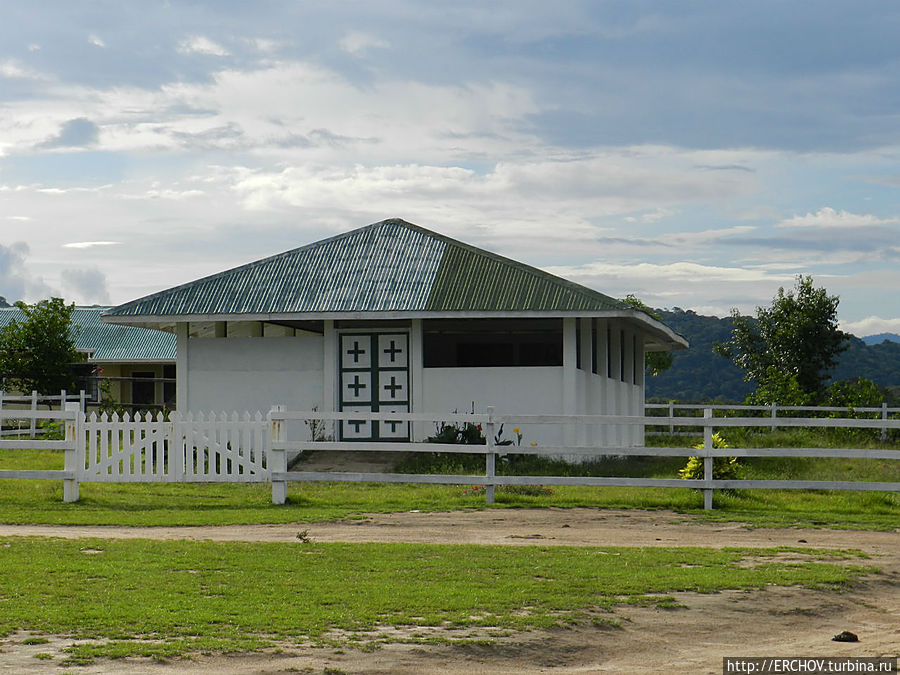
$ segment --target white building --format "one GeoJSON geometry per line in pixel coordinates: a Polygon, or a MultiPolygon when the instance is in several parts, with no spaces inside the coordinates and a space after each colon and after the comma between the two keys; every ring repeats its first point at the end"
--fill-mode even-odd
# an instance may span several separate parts
{"type": "MultiPolygon", "coordinates": [[[[645,351],[687,348],[687,342],[659,321],[615,299],[537,269],[395,219],[384,221],[114,307],[103,317],[106,322],[166,329],[177,335],[177,409],[183,411],[266,411],[274,404],[285,404],[290,410],[412,412],[482,411],[492,405],[498,414],[643,414],[645,351]]],[[[344,439],[420,439],[433,431],[430,425],[409,425],[391,422],[350,423],[335,431],[344,439]]],[[[641,444],[641,436],[623,428],[581,440],[605,445],[641,444]]],[[[561,442],[558,429],[526,429],[526,442],[561,442]]]]}

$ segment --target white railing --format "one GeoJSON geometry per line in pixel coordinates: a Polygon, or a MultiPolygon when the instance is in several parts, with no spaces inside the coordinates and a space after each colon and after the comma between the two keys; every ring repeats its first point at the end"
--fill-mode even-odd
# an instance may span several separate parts
{"type": "MultiPolygon", "coordinates": [[[[789,406],[773,403],[766,405],[721,404],[717,405],[703,404],[678,404],[671,400],[666,403],[645,403],[645,412],[657,410],[667,412],[669,418],[675,417],[677,411],[701,411],[709,409],[726,415],[731,412],[759,412],[766,413],[771,420],[779,420],[778,412],[822,414],[842,413],[851,416],[860,414],[884,420],[900,417],[900,407],[889,407],[885,402],[879,407],[855,407],[807,406],[789,406]]],[[[887,437],[887,426],[880,426],[882,441],[887,437]]],[[[768,425],[772,431],[781,424],[773,421],[768,425]]],[[[675,433],[673,425],[669,425],[669,433],[675,433]]]]}
{"type": "Polygon", "coordinates": [[[0,449],[55,449],[64,451],[64,470],[0,470],[0,479],[8,478],[31,479],[62,479],[64,483],[64,502],[78,501],[77,463],[76,459],[78,444],[77,424],[84,418],[77,403],[65,403],[65,410],[48,410],[50,411],[0,409],[0,429],[8,419],[30,419],[32,429],[38,420],[58,421],[64,426],[63,439],[36,439],[32,437],[26,438],[4,439],[0,436],[0,449]]]}
{"type": "MultiPolygon", "coordinates": [[[[724,480],[712,479],[714,457],[826,457],[900,460],[900,450],[861,448],[713,448],[712,437],[716,429],[739,427],[769,427],[771,419],[756,417],[713,417],[713,408],[704,408],[702,417],[664,417],[580,415],[495,415],[490,407],[486,414],[384,413],[289,411],[277,405],[265,416],[211,414],[158,416],[85,417],[76,403],[69,403],[64,411],[0,410],[0,418],[25,416],[35,420],[58,420],[65,425],[64,440],[24,439],[0,439],[0,449],[64,449],[66,467],[61,471],[1,470],[0,479],[64,479],[64,501],[78,501],[80,482],[271,482],[273,503],[284,504],[289,481],[337,481],[402,482],[484,486],[487,503],[493,502],[496,487],[523,484],[684,488],[703,489],[705,508],[711,508],[714,489],[818,489],[864,491],[900,491],[900,481],[724,480]],[[704,479],[688,481],[676,478],[648,478],[496,475],[497,456],[526,454],[553,457],[644,456],[703,457],[704,479]],[[311,450],[452,453],[484,454],[485,473],[476,475],[413,474],[327,471],[287,471],[288,454],[311,450]],[[531,425],[561,425],[565,428],[616,425],[645,427],[653,424],[703,429],[704,445],[701,449],[686,448],[582,445],[496,445],[499,426],[526,428],[531,425]],[[482,427],[486,445],[440,444],[436,443],[311,440],[290,437],[291,423],[312,421],[336,422],[353,420],[414,423],[474,424],[482,427]]],[[[900,430],[900,419],[811,418],[778,418],[778,426],[900,430]]]]}
{"type": "MultiPolygon", "coordinates": [[[[824,489],[862,491],[900,491],[900,482],[779,480],[713,480],[713,462],[715,457],[820,457],[900,459],[900,450],[853,448],[735,448],[719,449],[712,447],[714,430],[727,427],[768,427],[772,421],[762,418],[732,418],[714,417],[712,408],[704,408],[702,417],[664,417],[588,415],[494,415],[490,407],[487,414],[442,415],[407,413],[326,413],[318,411],[286,411],[277,406],[269,414],[273,429],[271,469],[273,504],[285,503],[287,482],[296,481],[357,481],[484,485],[487,503],[494,502],[496,485],[559,485],[696,488],[704,490],[704,508],[711,509],[714,489],[824,489]],[[639,456],[702,457],[704,462],[704,478],[700,480],[608,477],[518,476],[497,476],[496,455],[523,454],[553,457],[566,456],[639,456]],[[468,453],[485,455],[485,473],[481,475],[461,475],[286,471],[286,453],[305,450],[468,453]],[[655,425],[702,428],[705,446],[699,449],[689,448],[577,445],[503,445],[494,445],[495,433],[500,426],[549,425],[636,425],[640,427],[655,425]],[[304,441],[291,441],[283,431],[287,421],[310,419],[329,421],[349,420],[454,423],[468,423],[482,425],[486,442],[485,446],[427,443],[304,441]]],[[[777,426],[794,427],[900,429],[900,419],[796,418],[779,418],[777,426]]]]}
{"type": "MultiPolygon", "coordinates": [[[[69,394],[63,389],[59,395],[41,395],[34,389],[30,395],[11,395],[0,389],[0,409],[25,410],[37,411],[40,405],[47,405],[51,410],[55,404],[62,411],[68,402],[78,402],[80,410],[85,411],[88,398],[86,393],[83,389],[77,394],[69,394]]],[[[39,418],[13,415],[4,418],[5,423],[0,423],[0,439],[4,436],[19,436],[22,432],[21,421],[28,422],[27,432],[31,438],[35,438],[38,434],[35,422],[39,418]]]]}

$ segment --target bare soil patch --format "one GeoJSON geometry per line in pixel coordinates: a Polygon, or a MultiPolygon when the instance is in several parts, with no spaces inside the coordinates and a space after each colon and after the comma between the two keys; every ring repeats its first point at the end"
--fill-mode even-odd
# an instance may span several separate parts
{"type": "MultiPolygon", "coordinates": [[[[799,546],[860,549],[874,556],[869,563],[882,569],[882,574],[859,583],[846,592],[775,587],[757,591],[726,592],[707,595],[686,593],[675,596],[684,609],[624,607],[615,611],[622,628],[590,626],[498,636],[471,630],[452,634],[437,628],[434,633],[456,638],[491,637],[491,644],[432,645],[392,643],[370,652],[284,644],[279,651],[236,655],[200,655],[166,664],[137,659],[98,662],[90,666],[61,668],[62,649],[72,641],[53,635],[47,644],[25,645],[21,634],[0,640],[0,673],[156,673],[286,673],[290,672],[399,673],[721,673],[723,656],[861,656],[896,655],[900,649],[900,531],[884,532],[813,529],[748,529],[736,523],[709,523],[676,513],[582,509],[495,509],[465,512],[372,514],[361,520],[329,523],[168,528],[145,528],[0,525],[0,536],[201,539],[224,541],[294,541],[302,531],[313,541],[463,543],[527,546],[799,546]],[[831,636],[848,629],[860,637],[859,643],[832,643],[831,636]],[[52,659],[35,658],[37,653],[51,654],[52,659]]],[[[405,630],[393,630],[392,639],[410,637],[405,630]]]]}

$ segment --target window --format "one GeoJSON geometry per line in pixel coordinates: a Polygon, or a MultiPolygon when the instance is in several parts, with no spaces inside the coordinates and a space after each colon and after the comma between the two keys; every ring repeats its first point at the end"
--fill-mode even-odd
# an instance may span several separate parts
{"type": "Polygon", "coordinates": [[[427,320],[423,322],[424,368],[454,367],[508,367],[563,366],[563,344],[562,321],[554,319],[520,320],[513,319],[473,319],[469,320],[427,320]]]}
{"type": "Polygon", "coordinates": [[[131,403],[135,405],[153,405],[155,402],[155,373],[151,372],[136,371],[132,373],[132,378],[131,386],[132,390],[131,403]]]}
{"type": "MultiPolygon", "coordinates": [[[[165,406],[171,409],[175,409],[176,395],[176,383],[172,381],[163,383],[163,402],[165,406]]],[[[176,377],[176,369],[175,365],[163,365],[163,378],[174,380],[176,377]]]]}

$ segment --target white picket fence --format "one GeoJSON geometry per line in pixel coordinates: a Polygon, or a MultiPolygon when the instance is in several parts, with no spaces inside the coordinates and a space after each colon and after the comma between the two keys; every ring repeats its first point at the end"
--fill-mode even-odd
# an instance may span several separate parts
{"type": "Polygon", "coordinates": [[[167,421],[161,413],[130,416],[127,412],[123,417],[91,414],[79,427],[79,434],[84,441],[76,444],[76,463],[79,480],[86,482],[264,482],[268,480],[266,448],[269,436],[266,418],[261,415],[213,413],[180,416],[174,411],[167,421]]]}
{"type": "MultiPolygon", "coordinates": [[[[4,417],[27,415],[37,420],[59,420],[65,424],[65,440],[23,439],[0,439],[0,449],[38,448],[65,450],[65,470],[0,470],[0,479],[63,479],[65,502],[79,500],[79,482],[271,482],[273,504],[285,503],[289,481],[398,482],[485,486],[486,501],[492,502],[497,485],[577,485],[601,487],[622,486],[702,489],[705,508],[712,508],[713,491],[719,489],[799,489],[869,491],[900,491],[900,481],[714,480],[712,472],[714,457],[828,457],[900,460],[900,450],[861,448],[713,448],[713,430],[731,427],[769,427],[771,418],[714,417],[712,408],[703,409],[703,417],[663,417],[579,415],[495,415],[490,407],[487,414],[384,413],[289,411],[278,405],[266,415],[209,414],[160,416],[86,416],[71,402],[64,411],[0,411],[0,424],[4,417]],[[497,475],[497,456],[514,454],[550,456],[638,456],[703,457],[705,478],[688,482],[677,478],[649,478],[497,475]],[[612,447],[589,445],[494,445],[499,425],[522,427],[547,424],[568,427],[607,425],[665,425],[703,429],[704,448],[612,447]],[[486,461],[483,475],[449,475],[327,471],[287,471],[287,454],[309,450],[453,453],[482,454],[486,461]],[[351,442],[288,437],[291,424],[320,420],[329,425],[344,420],[479,424],[484,429],[485,446],[408,442],[351,442]]],[[[779,427],[809,427],[900,430],[900,419],[806,418],[777,418],[779,427]]]]}

